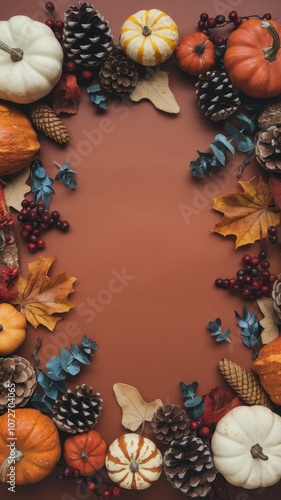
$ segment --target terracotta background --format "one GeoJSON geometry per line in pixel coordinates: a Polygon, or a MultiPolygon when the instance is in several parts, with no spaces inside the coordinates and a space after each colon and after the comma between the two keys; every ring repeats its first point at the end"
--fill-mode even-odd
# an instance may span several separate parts
{"type": "MultiPolygon", "coordinates": [[[[233,311],[242,312],[244,301],[239,297],[215,288],[213,284],[217,277],[232,277],[240,265],[243,253],[258,254],[259,245],[234,251],[234,240],[210,233],[222,216],[212,209],[213,197],[240,190],[236,174],[242,158],[237,155],[228,161],[228,167],[213,177],[198,181],[191,178],[188,166],[190,161],[196,159],[198,149],[207,151],[209,143],[221,128],[205,119],[197,106],[194,93],[194,80],[180,72],[173,57],[161,67],[169,72],[170,86],[181,109],[178,115],[172,116],[159,111],[148,101],[136,104],[126,100],[119,104],[110,104],[106,115],[97,114],[83,88],[79,114],[63,119],[70,132],[70,145],[65,149],[42,137],[40,157],[51,178],[57,173],[53,160],[61,164],[69,159],[77,173],[78,188],[74,193],[58,183],[54,185],[57,194],[52,199],[51,208],[58,210],[71,225],[70,233],[62,234],[53,231],[46,235],[46,248],[42,253],[43,257],[58,256],[52,268],[52,275],[63,271],[78,278],[71,299],[76,306],[57,326],[53,333],[41,328],[28,328],[28,340],[18,352],[28,358],[39,334],[42,338],[41,366],[71,342],[78,342],[85,333],[97,342],[99,347],[91,366],[82,369],[79,377],[69,380],[69,388],[85,382],[103,395],[104,408],[97,427],[108,443],[124,432],[121,422],[121,412],[112,390],[113,383],[123,382],[137,387],[147,402],[161,397],[162,401],[183,405],[179,382],[199,381],[199,393],[204,394],[222,382],[217,370],[217,363],[224,356],[248,368],[252,362],[251,351],[242,344],[233,311]],[[224,327],[231,327],[232,343],[217,344],[206,329],[207,322],[220,316],[224,327]],[[115,293],[110,295],[109,284],[114,276],[123,271],[128,276],[115,293]]],[[[143,8],[158,8],[169,13],[178,26],[181,37],[195,30],[200,13],[206,11],[212,16],[238,10],[240,15],[271,13],[274,18],[281,18],[278,0],[268,0],[266,8],[264,2],[231,0],[225,2],[198,0],[194,3],[186,0],[154,0],[153,5],[139,0],[130,1],[96,0],[94,5],[109,22],[117,44],[120,26],[129,15],[143,8]]],[[[43,482],[18,488],[15,494],[8,493],[5,485],[0,486],[1,498],[76,500],[86,499],[90,495],[80,493],[73,482],[56,483],[54,474],[43,482]]],[[[159,481],[143,492],[122,491],[123,500],[184,499],[183,494],[173,489],[163,474],[159,481]]],[[[48,17],[44,10],[45,1],[15,0],[1,5],[1,20],[21,13],[43,22],[48,17]]],[[[229,500],[280,499],[281,483],[271,488],[248,491],[228,486],[229,500]]],[[[18,237],[22,272],[26,277],[28,263],[36,259],[38,254],[30,255],[18,237]]],[[[257,180],[261,172],[254,159],[243,175],[242,181],[257,180]]],[[[273,272],[280,273],[280,245],[269,249],[273,272]]],[[[63,17],[68,1],[56,0],[57,20],[63,17]]],[[[150,427],[147,423],[144,434],[150,436],[150,427]]],[[[251,311],[256,309],[255,304],[247,304],[251,311]]]]}

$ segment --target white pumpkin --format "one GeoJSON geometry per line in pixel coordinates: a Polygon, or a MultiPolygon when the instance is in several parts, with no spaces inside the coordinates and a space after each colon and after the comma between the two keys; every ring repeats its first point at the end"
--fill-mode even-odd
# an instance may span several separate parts
{"type": "Polygon", "coordinates": [[[177,26],[170,16],[163,12],[157,9],[152,9],[148,10],[141,10],[127,18],[121,28],[120,37],[120,44],[127,57],[142,65],[149,66],[154,66],[167,60],[176,49],[178,42],[178,30],[177,26]]]}
{"type": "Polygon", "coordinates": [[[105,463],[109,477],[114,482],[125,489],[133,489],[141,490],[150,487],[152,483],[160,477],[162,470],[162,455],[152,440],[133,433],[127,433],[116,439],[109,447],[106,457],[105,463]]]}
{"type": "Polygon", "coordinates": [[[255,405],[250,407],[244,406],[236,407],[228,412],[218,423],[212,438],[211,445],[215,467],[224,477],[228,482],[236,486],[240,486],[247,489],[253,489],[270,486],[278,482],[281,478],[281,417],[267,408],[259,405],[255,405]]]}
{"type": "Polygon", "coordinates": [[[58,81],[62,73],[63,55],[63,51],[61,46],[51,29],[43,23],[34,20],[26,16],[20,15],[11,18],[7,21],[0,21],[0,98],[6,100],[22,104],[31,103],[44,97],[51,91],[58,81]],[[11,55],[10,49],[16,49],[11,55]]]}

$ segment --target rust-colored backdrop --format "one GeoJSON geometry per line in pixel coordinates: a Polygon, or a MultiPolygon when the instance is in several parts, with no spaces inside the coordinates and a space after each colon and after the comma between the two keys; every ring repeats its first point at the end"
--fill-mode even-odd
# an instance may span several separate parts
{"type": "MultiPolygon", "coordinates": [[[[211,231],[221,216],[212,209],[213,197],[240,190],[236,175],[241,159],[237,154],[217,176],[198,181],[191,178],[188,166],[190,161],[196,158],[198,149],[207,151],[209,143],[221,128],[204,118],[196,103],[194,91],[194,79],[180,72],[173,57],[161,67],[169,73],[170,85],[180,107],[180,114],[172,116],[158,110],[148,101],[135,104],[128,99],[110,105],[104,116],[95,112],[83,87],[81,104],[77,116],[63,118],[70,134],[70,145],[65,149],[42,137],[40,157],[50,176],[54,177],[57,170],[52,161],[63,163],[68,159],[77,173],[78,188],[74,193],[56,182],[56,196],[52,198],[51,208],[58,210],[71,225],[70,233],[63,234],[53,231],[46,235],[46,248],[41,253],[44,257],[57,256],[51,273],[65,272],[78,278],[71,299],[76,305],[51,333],[44,328],[28,328],[28,340],[18,352],[28,358],[39,334],[42,338],[41,366],[71,342],[79,342],[84,333],[96,341],[99,347],[91,366],[83,368],[79,376],[69,381],[69,387],[86,382],[103,395],[104,409],[96,428],[109,443],[125,431],[121,424],[121,412],[112,390],[113,383],[123,382],[137,387],[147,402],[161,397],[162,401],[183,405],[179,382],[199,381],[199,393],[204,394],[222,382],[217,370],[217,363],[224,356],[248,368],[252,362],[251,352],[242,344],[234,315],[235,310],[242,312],[244,301],[214,287],[214,278],[232,276],[240,266],[241,257],[245,252],[254,255],[259,251],[259,245],[234,251],[234,240],[214,235],[211,231]],[[232,329],[232,343],[217,344],[206,329],[207,322],[220,316],[224,326],[232,329]]],[[[129,15],[143,8],[157,8],[167,12],[177,23],[181,38],[196,29],[200,13],[207,11],[210,16],[225,14],[234,9],[241,15],[271,13],[274,18],[280,18],[280,1],[229,0],[225,1],[154,0],[153,4],[139,0],[95,0],[94,5],[109,22],[117,44],[121,25],[129,15]]],[[[91,494],[81,494],[73,482],[57,483],[54,474],[40,483],[17,488],[14,494],[8,492],[5,485],[0,486],[1,498],[37,500],[84,500],[91,494]]],[[[184,498],[181,492],[174,490],[164,475],[150,489],[139,492],[122,491],[123,500],[179,500],[184,498]]],[[[41,21],[47,18],[43,0],[15,0],[1,5],[1,19],[5,20],[16,14],[24,14],[41,21]]],[[[280,499],[281,488],[280,484],[266,490],[248,491],[228,486],[229,500],[280,499]]],[[[18,237],[22,273],[27,276],[27,265],[39,256],[30,254],[18,237]]],[[[244,173],[242,180],[258,179],[261,172],[254,159],[244,173]]],[[[61,19],[68,6],[67,0],[54,0],[57,19],[61,19]]],[[[271,257],[273,272],[280,273],[280,250],[276,246],[271,257]]],[[[150,427],[147,423],[143,434],[150,437],[150,427]]]]}

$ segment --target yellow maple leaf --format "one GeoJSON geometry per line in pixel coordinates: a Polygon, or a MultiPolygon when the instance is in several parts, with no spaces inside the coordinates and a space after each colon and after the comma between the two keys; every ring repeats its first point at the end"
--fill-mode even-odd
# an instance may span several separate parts
{"type": "Polygon", "coordinates": [[[74,306],[67,298],[69,293],[73,292],[73,283],[77,278],[73,277],[69,277],[63,272],[53,277],[47,276],[49,270],[56,257],[45,258],[39,257],[36,261],[28,265],[29,272],[29,276],[25,278],[19,275],[17,282],[18,296],[13,302],[24,316],[29,323],[36,328],[41,324],[52,331],[58,321],[62,319],[59,313],[64,313],[74,306]]]}
{"type": "Polygon", "coordinates": [[[280,215],[272,210],[273,198],[269,185],[260,178],[256,187],[250,182],[239,182],[244,191],[243,193],[233,193],[214,198],[214,209],[225,214],[222,219],[213,229],[213,231],[225,236],[230,235],[236,235],[235,249],[243,245],[250,244],[267,236],[267,231],[269,226],[277,226],[280,222],[280,215]]]}

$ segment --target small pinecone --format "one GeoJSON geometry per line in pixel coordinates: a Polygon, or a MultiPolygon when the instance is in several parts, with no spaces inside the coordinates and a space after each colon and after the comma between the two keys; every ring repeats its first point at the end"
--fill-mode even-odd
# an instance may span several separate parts
{"type": "Polygon", "coordinates": [[[25,406],[35,390],[37,384],[36,373],[29,361],[20,356],[14,355],[4,358],[0,357],[0,409],[7,408],[9,401],[17,407],[21,407],[25,406]]]}
{"type": "Polygon", "coordinates": [[[238,94],[238,90],[233,86],[225,72],[213,70],[200,75],[199,76],[195,85],[196,98],[200,108],[208,118],[214,121],[218,121],[227,119],[230,116],[238,109],[241,103],[238,94]]]}
{"type": "Polygon", "coordinates": [[[273,284],[272,295],[273,305],[280,319],[281,319],[281,274],[280,274],[273,284]]]}
{"type": "Polygon", "coordinates": [[[257,375],[251,371],[243,369],[242,367],[231,361],[224,358],[219,362],[218,369],[228,383],[235,391],[240,398],[248,405],[261,405],[272,409],[273,405],[268,395],[264,390],[260,383],[257,375]]]}
{"type": "Polygon", "coordinates": [[[133,91],[135,87],[138,80],[138,72],[134,62],[121,52],[117,52],[109,56],[105,61],[101,69],[100,68],[99,76],[101,80],[101,83],[105,90],[115,95],[128,94],[133,91]]]}
{"type": "Polygon", "coordinates": [[[56,400],[53,406],[53,415],[52,419],[58,428],[63,431],[72,434],[82,433],[94,428],[97,422],[102,409],[103,400],[101,398],[99,393],[94,393],[91,386],[89,388],[84,384],[81,386],[77,386],[74,391],[68,389],[66,393],[61,396],[61,399],[56,400]]]}
{"type": "Polygon", "coordinates": [[[211,489],[211,483],[216,479],[216,471],[214,466],[210,448],[207,444],[203,442],[201,438],[191,435],[184,438],[181,442],[173,441],[168,449],[164,454],[164,470],[168,480],[172,483],[173,487],[180,490],[188,496],[193,497],[205,497],[211,489]]]}
{"type": "Polygon", "coordinates": [[[72,61],[77,65],[84,67],[99,67],[103,62],[111,51],[113,43],[113,39],[109,25],[100,14],[99,12],[95,10],[91,4],[87,3],[83,3],[79,7],[72,5],[65,13],[63,37],[63,44],[67,58],[72,61]]]}
{"type": "Polygon", "coordinates": [[[152,428],[156,438],[160,440],[164,444],[170,444],[174,440],[178,441],[188,435],[190,431],[189,426],[189,419],[185,410],[181,409],[178,405],[166,404],[165,406],[159,407],[153,416],[151,423],[152,428]]]}
{"type": "Polygon", "coordinates": [[[69,141],[69,136],[66,128],[60,119],[55,113],[52,108],[48,105],[44,103],[37,103],[32,106],[31,107],[29,112],[31,121],[37,129],[42,132],[48,137],[58,143],[63,144],[67,144],[69,141]]]}
{"type": "Polygon", "coordinates": [[[273,172],[281,172],[281,100],[267,105],[258,118],[258,130],[255,136],[255,149],[256,157],[261,166],[267,170],[273,172]]]}

